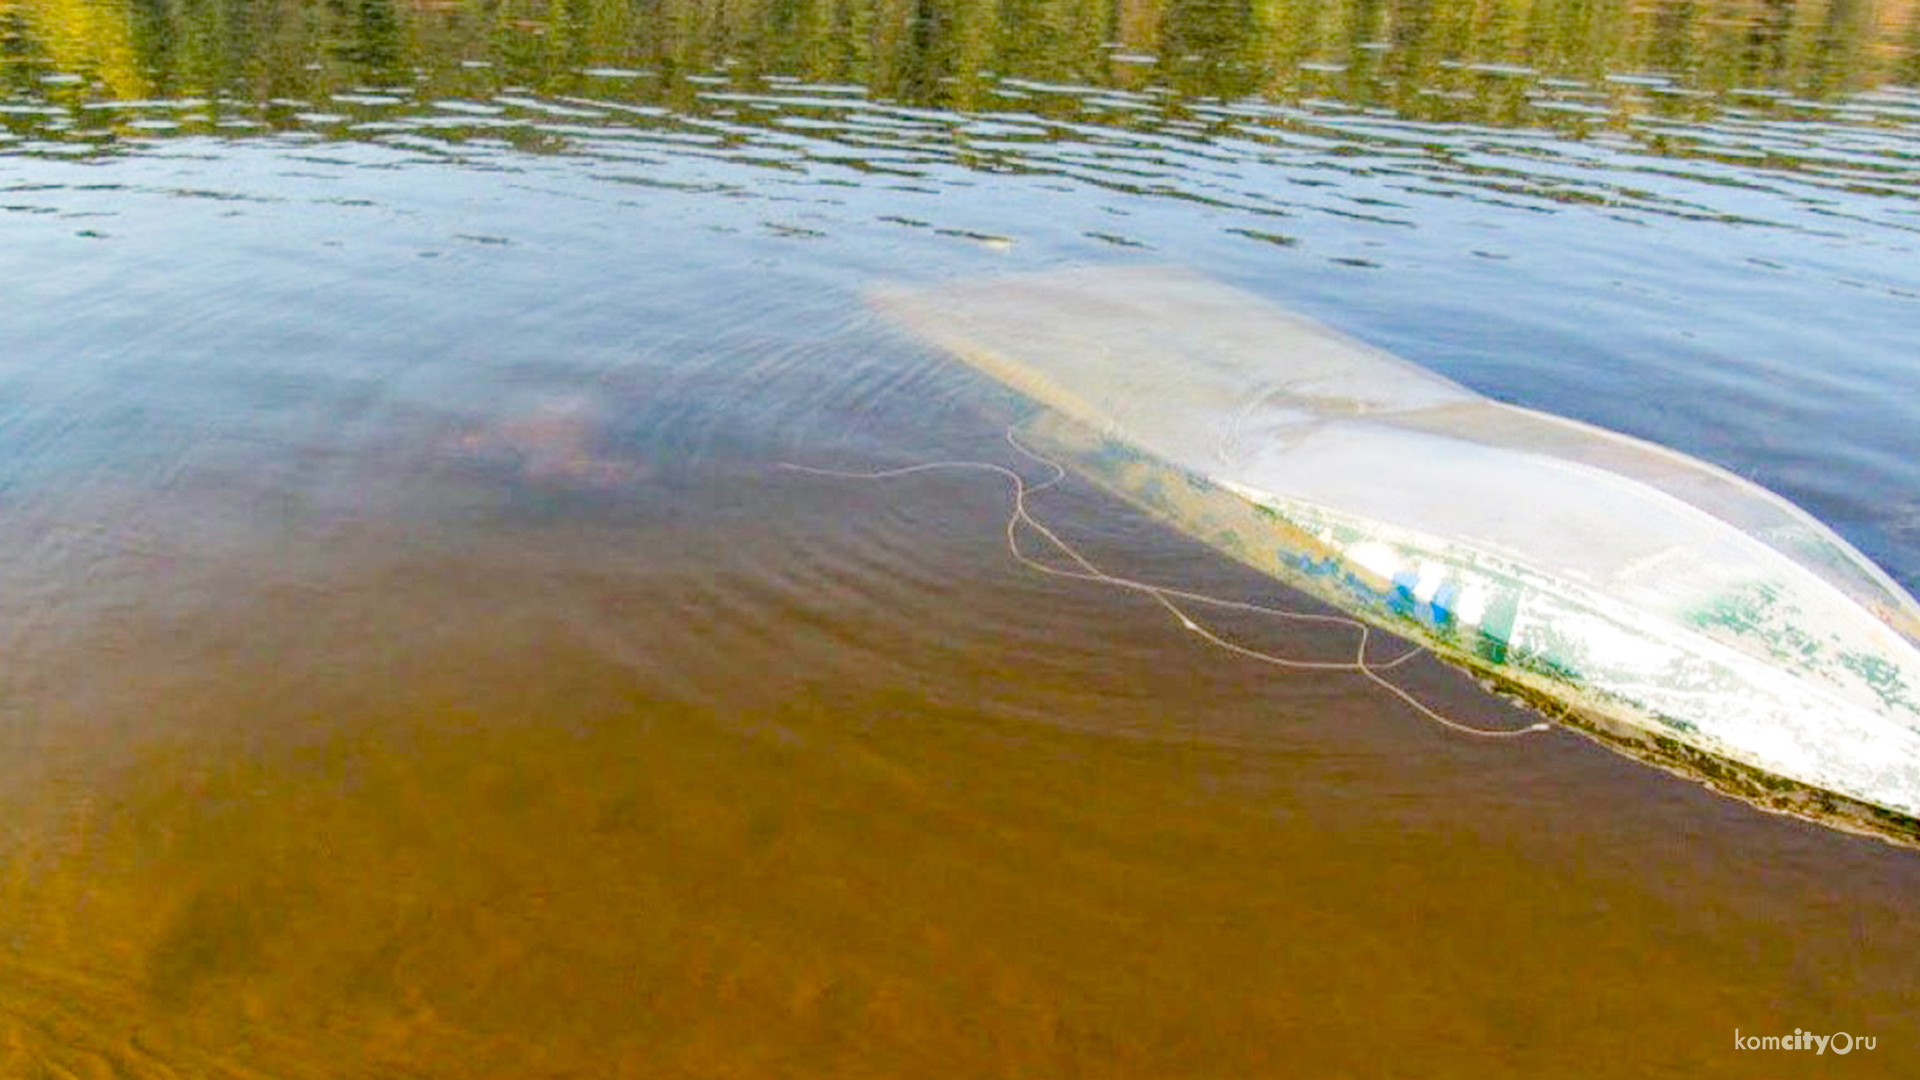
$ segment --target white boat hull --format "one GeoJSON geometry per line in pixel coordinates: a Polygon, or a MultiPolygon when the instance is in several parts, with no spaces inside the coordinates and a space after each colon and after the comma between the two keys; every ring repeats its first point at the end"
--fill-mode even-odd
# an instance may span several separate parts
{"type": "Polygon", "coordinates": [[[1235,558],[1476,672],[1563,721],[1760,805],[1907,840],[1920,839],[1920,653],[1907,630],[1917,606],[1862,556],[1785,501],[1705,463],[1586,425],[1498,404],[1239,293],[1174,270],[1077,272],[882,296],[883,309],[1010,387],[1031,414],[1023,431],[1089,479],[1235,558]],[[1197,325],[1166,336],[1167,305],[1196,309],[1197,325]]]}

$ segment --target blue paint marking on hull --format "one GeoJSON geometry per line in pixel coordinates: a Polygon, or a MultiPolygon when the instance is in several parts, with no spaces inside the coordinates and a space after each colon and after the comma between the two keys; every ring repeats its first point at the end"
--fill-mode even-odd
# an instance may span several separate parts
{"type": "Polygon", "coordinates": [[[1453,606],[1459,592],[1453,582],[1449,581],[1440,585],[1429,603],[1432,624],[1438,629],[1449,630],[1454,628],[1456,616],[1453,606]]]}

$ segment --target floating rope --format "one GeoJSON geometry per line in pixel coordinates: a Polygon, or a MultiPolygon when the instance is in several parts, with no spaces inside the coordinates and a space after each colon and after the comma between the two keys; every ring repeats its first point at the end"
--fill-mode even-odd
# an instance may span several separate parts
{"type": "Polygon", "coordinates": [[[848,471],[781,462],[778,467],[805,474],[845,479],[882,480],[936,471],[970,471],[997,474],[1011,485],[1012,507],[1003,530],[1008,551],[1017,562],[1039,573],[1059,578],[1099,583],[1149,596],[1188,630],[1214,646],[1243,657],[1283,669],[1357,672],[1389,692],[1424,717],[1455,732],[1483,738],[1510,738],[1552,729],[1544,722],[1517,729],[1482,729],[1445,716],[1422,702],[1381,674],[1427,651],[1417,645],[1389,661],[1374,663],[1366,657],[1373,629],[1366,623],[1346,616],[1305,612],[1218,597],[1110,574],[1088,559],[1076,547],[1030,513],[1028,498],[1064,481],[1066,468],[1023,445],[1010,427],[1004,436],[1017,453],[1052,470],[1050,478],[1032,485],[1014,469],[987,461],[947,460],[874,471],[848,471]],[[1254,613],[1287,620],[1344,626],[1359,632],[1353,661],[1314,661],[1289,658],[1254,649],[1224,637],[1195,618],[1179,602],[1254,613]],[[1067,569],[1047,564],[1029,555],[1019,544],[1019,528],[1024,524],[1080,569],[1067,569]]]}

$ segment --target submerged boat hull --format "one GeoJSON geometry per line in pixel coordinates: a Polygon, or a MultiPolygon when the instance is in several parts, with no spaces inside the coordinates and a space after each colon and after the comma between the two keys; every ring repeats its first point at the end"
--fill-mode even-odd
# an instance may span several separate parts
{"type": "Polygon", "coordinates": [[[1920,656],[1898,626],[1913,603],[1827,530],[1769,493],[1689,458],[1574,422],[1497,404],[1226,289],[1174,271],[1077,272],[1073,274],[881,297],[883,308],[1013,390],[1025,436],[1093,482],[1244,563],[1477,673],[1492,685],[1625,751],[1766,807],[1911,842],[1920,841],[1920,711],[1910,690],[1920,656]],[[1172,293],[1200,302],[1216,325],[1226,309],[1242,322],[1234,331],[1200,330],[1163,363],[1131,297],[1172,293]],[[1865,603],[1807,568],[1822,561],[1845,563],[1841,585],[1867,580],[1865,603]],[[1719,518],[1670,493],[1714,489],[1719,518]],[[1623,539],[1592,524],[1638,514],[1635,536],[1623,539]],[[1740,512],[1765,521],[1769,544],[1736,527],[1740,512]],[[1044,331],[1029,325],[1052,307],[1060,320],[1044,331]],[[1250,393],[1235,389],[1251,370],[1264,372],[1250,393]],[[1394,386],[1353,394],[1355,378],[1394,386]],[[1594,465],[1600,458],[1630,460],[1624,471],[1594,465]],[[1305,358],[1289,382],[1289,348],[1305,358]]]}

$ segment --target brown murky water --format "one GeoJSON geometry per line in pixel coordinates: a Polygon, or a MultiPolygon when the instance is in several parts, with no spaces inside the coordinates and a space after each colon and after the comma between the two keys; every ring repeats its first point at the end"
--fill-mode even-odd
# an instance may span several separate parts
{"type": "MultiPolygon", "coordinates": [[[[511,527],[439,551],[387,526],[336,526],[328,536],[230,542],[215,560],[168,550],[207,528],[181,523],[139,555],[95,564],[117,612],[32,653],[34,677],[8,698],[2,1015],[6,1074],[168,1076],[1023,1075],[1754,1075],[1754,1054],[1730,1049],[1733,1032],[1841,1029],[1882,1040],[1844,1062],[1853,1073],[1903,1074],[1910,1056],[1919,862],[1911,853],[1753,812],[1565,735],[1491,746],[1439,731],[1351,677],[1292,679],[1207,651],[1136,599],[1040,580],[1007,563],[992,534],[1001,493],[965,478],[927,479],[880,490],[771,473],[734,476],[736,499],[651,522],[569,520],[511,527]],[[839,554],[872,549],[875,519],[888,521],[887,574],[839,554]],[[782,522],[774,536],[742,526],[765,514],[782,522]]],[[[1102,558],[1148,549],[1171,564],[1201,563],[1203,587],[1260,594],[1264,585],[1075,491],[1055,506],[1106,520],[1102,558]]],[[[1506,714],[1449,672],[1408,677],[1429,699],[1488,723],[1506,714]]]]}
{"type": "MultiPolygon", "coordinates": [[[[1134,5],[898,8],[222,4],[188,9],[0,2],[0,1076],[158,1078],[964,1076],[1912,1076],[1920,1069],[1920,860],[1913,852],[1756,812],[1560,732],[1503,744],[1460,739],[1351,675],[1287,675],[1207,649],[1142,598],[1031,574],[1004,552],[1005,488],[977,474],[843,481],[779,469],[1007,456],[979,384],[862,310],[871,284],[1120,258],[1178,261],[1301,308],[1495,395],[1656,438],[1755,476],[1818,512],[1911,587],[1920,577],[1913,328],[1918,125],[1911,6],[1134,5]],[[1850,1054],[1733,1049],[1733,1036],[1796,1030],[1875,1037],[1850,1054]]],[[[1072,481],[1036,508],[1115,571],[1227,595],[1302,602],[1072,481]]],[[[1397,673],[1423,700],[1481,725],[1532,720],[1425,660],[1397,673]]],[[[1345,633],[1246,621],[1235,632],[1293,656],[1344,657],[1345,633]]]]}

